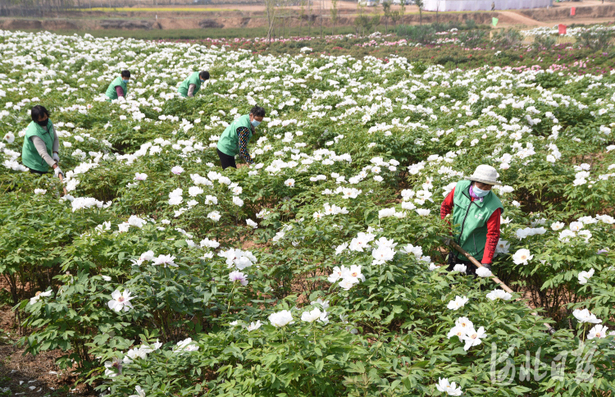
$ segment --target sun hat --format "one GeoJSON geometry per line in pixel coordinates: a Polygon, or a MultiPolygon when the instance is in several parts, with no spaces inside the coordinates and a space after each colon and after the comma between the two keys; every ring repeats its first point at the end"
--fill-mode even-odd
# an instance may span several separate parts
{"type": "Polygon", "coordinates": [[[470,179],[468,180],[484,183],[490,185],[500,185],[500,183],[497,179],[499,175],[497,171],[494,167],[487,165],[479,165],[474,172],[475,173],[466,179],[470,179]]]}

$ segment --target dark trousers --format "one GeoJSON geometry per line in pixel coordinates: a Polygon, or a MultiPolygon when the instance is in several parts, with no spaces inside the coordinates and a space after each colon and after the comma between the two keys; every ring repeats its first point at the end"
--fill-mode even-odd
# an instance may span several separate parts
{"type": "Polygon", "coordinates": [[[236,167],[235,158],[233,157],[221,152],[218,148],[217,150],[218,156],[219,156],[222,168],[225,169],[229,167],[238,168],[236,167]]]}
{"type": "Polygon", "coordinates": [[[453,271],[455,264],[461,264],[466,265],[467,269],[466,270],[466,274],[476,276],[476,272],[477,268],[473,263],[464,259],[464,260],[457,257],[457,250],[450,250],[448,257],[448,266],[447,271],[453,271]]]}
{"type": "Polygon", "coordinates": [[[47,173],[45,172],[43,172],[39,171],[29,168],[29,172],[32,173],[40,175],[43,175],[47,173]]]}

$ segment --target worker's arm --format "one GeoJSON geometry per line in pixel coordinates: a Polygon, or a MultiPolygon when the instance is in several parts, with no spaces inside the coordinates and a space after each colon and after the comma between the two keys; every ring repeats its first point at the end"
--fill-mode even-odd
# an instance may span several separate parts
{"type": "Polygon", "coordinates": [[[484,251],[483,257],[481,263],[484,264],[491,264],[499,241],[500,235],[500,225],[501,209],[497,208],[487,221],[487,238],[484,251]]]}
{"type": "Polygon", "coordinates": [[[51,133],[53,134],[54,138],[53,144],[52,147],[52,152],[55,153],[59,153],[59,140],[55,127],[53,127],[51,133]]]}
{"type": "Polygon", "coordinates": [[[194,84],[190,84],[189,86],[188,93],[188,97],[194,97],[194,91],[196,87],[196,85],[194,84]]]}
{"type": "Polygon", "coordinates": [[[252,160],[247,148],[247,144],[249,137],[250,132],[248,128],[244,127],[239,127],[236,131],[238,135],[239,139],[239,153],[246,163],[253,164],[253,160],[252,160]]]}
{"type": "Polygon", "coordinates": [[[48,154],[46,146],[44,141],[40,138],[36,136],[33,136],[29,138],[35,147],[38,153],[45,162],[51,167],[55,164],[55,162],[53,158],[48,154]]]}
{"type": "Polygon", "coordinates": [[[443,219],[448,215],[452,213],[452,211],[454,204],[454,200],[453,202],[455,189],[453,187],[453,189],[446,197],[441,206],[440,213],[441,219],[443,219]]]}
{"type": "Polygon", "coordinates": [[[124,97],[124,92],[121,86],[119,86],[119,85],[115,87],[117,95],[119,96],[117,97],[124,97]]]}

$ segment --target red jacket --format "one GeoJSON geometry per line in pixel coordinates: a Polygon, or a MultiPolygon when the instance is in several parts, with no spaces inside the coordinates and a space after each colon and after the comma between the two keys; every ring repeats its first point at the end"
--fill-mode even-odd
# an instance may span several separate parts
{"type": "MultiPolygon", "coordinates": [[[[490,264],[492,263],[495,252],[500,236],[500,225],[501,209],[498,208],[490,217],[487,222],[487,238],[483,257],[481,261],[482,264],[490,264]]],[[[446,197],[441,206],[440,214],[442,219],[443,219],[452,212],[454,204],[454,194],[455,190],[454,188],[446,197]]],[[[470,200],[474,201],[473,196],[470,200]]]]}

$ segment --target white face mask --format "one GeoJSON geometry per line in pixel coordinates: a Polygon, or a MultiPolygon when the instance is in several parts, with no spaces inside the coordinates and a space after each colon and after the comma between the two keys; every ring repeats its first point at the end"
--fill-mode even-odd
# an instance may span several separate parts
{"type": "Polygon", "coordinates": [[[251,123],[254,127],[257,127],[261,122],[256,120],[252,120],[251,123]]]}
{"type": "Polygon", "coordinates": [[[473,185],[472,189],[475,196],[479,198],[485,197],[490,191],[491,190],[483,190],[479,188],[475,185],[473,185]]]}

